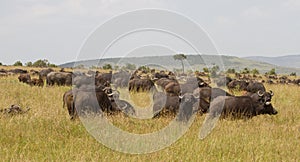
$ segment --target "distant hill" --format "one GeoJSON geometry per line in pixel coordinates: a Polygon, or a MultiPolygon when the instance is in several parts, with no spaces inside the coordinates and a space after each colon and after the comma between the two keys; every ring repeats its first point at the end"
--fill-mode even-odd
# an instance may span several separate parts
{"type": "MultiPolygon", "coordinates": [[[[114,65],[123,66],[127,64],[127,63],[134,64],[137,66],[146,65],[158,68],[163,66],[164,67],[173,70],[174,67],[178,69],[182,67],[180,61],[175,61],[172,56],[149,56],[145,57],[141,57],[119,58],[106,58],[99,60],[100,59],[90,60],[86,60],[66,63],[58,66],[63,67],[74,67],[74,65],[84,65],[85,67],[98,66],[102,66],[108,63],[114,66],[114,65]]],[[[233,68],[238,71],[247,68],[254,69],[254,68],[258,69],[261,73],[265,73],[275,67],[277,73],[284,74],[290,74],[291,72],[295,72],[300,75],[300,68],[292,68],[275,65],[269,63],[265,63],[260,61],[254,61],[247,58],[242,58],[231,56],[225,56],[223,55],[220,57],[224,65],[224,69],[233,68]]],[[[212,65],[220,60],[218,56],[214,55],[187,55],[187,60],[185,61],[185,65],[186,69],[189,69],[189,66],[195,70],[199,70],[202,71],[203,67],[211,66],[212,65]]]]}
{"type": "Polygon", "coordinates": [[[252,60],[257,61],[264,62],[280,66],[296,68],[300,68],[300,55],[286,55],[288,56],[271,57],[254,56],[244,58],[252,60]]]}

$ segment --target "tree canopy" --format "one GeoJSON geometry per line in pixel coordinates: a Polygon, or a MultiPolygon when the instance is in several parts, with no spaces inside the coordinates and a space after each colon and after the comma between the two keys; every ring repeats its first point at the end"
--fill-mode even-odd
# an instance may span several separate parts
{"type": "Polygon", "coordinates": [[[17,61],[12,65],[15,66],[23,66],[22,62],[21,61],[17,61]]]}
{"type": "Polygon", "coordinates": [[[184,74],[184,67],[183,60],[187,59],[187,56],[184,54],[175,54],[177,55],[173,55],[173,59],[176,60],[177,60],[181,61],[182,66],[182,70],[184,74]]]}

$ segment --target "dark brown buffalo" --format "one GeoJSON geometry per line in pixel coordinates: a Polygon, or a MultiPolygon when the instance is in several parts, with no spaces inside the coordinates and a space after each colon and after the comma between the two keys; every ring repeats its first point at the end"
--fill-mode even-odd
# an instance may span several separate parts
{"type": "Polygon", "coordinates": [[[47,80],[47,85],[53,86],[53,85],[57,84],[59,86],[63,86],[63,85],[67,86],[71,86],[72,84],[72,73],[66,72],[51,72],[47,75],[46,82],[47,80]]]}
{"type": "Polygon", "coordinates": [[[80,75],[78,75],[73,77],[72,84],[76,86],[75,87],[79,88],[84,85],[95,85],[95,77],[93,76],[88,76],[84,74],[80,75]]]}
{"type": "Polygon", "coordinates": [[[16,105],[11,105],[11,107],[3,109],[0,110],[0,113],[13,115],[26,113],[27,112],[31,109],[29,108],[28,108],[25,110],[23,110],[20,106],[16,105]]]}
{"type": "Polygon", "coordinates": [[[126,71],[122,71],[124,70],[117,72],[113,74],[112,79],[112,83],[113,83],[115,88],[123,88],[128,86],[129,79],[130,77],[130,73],[126,71]]]}
{"type": "Polygon", "coordinates": [[[210,105],[211,101],[220,96],[234,96],[230,94],[222,89],[218,88],[202,87],[203,88],[198,88],[194,90],[193,95],[200,100],[199,101],[198,109],[201,114],[203,113],[207,113],[208,110],[210,105]]]}
{"type": "Polygon", "coordinates": [[[172,81],[170,82],[166,85],[164,89],[167,94],[172,95],[179,96],[181,92],[180,84],[178,82],[172,81]]]}
{"type": "Polygon", "coordinates": [[[118,78],[115,78],[113,82],[114,83],[114,87],[117,88],[123,88],[128,86],[129,81],[129,77],[120,78],[122,77],[118,78]]]}
{"type": "Polygon", "coordinates": [[[154,73],[154,78],[158,79],[165,78],[169,78],[169,75],[165,74],[164,71],[160,71],[159,73],[155,72],[157,73],[154,73]]]}
{"type": "Polygon", "coordinates": [[[202,78],[198,77],[191,77],[187,78],[185,85],[186,84],[197,84],[198,87],[209,87],[209,86],[202,78]]]}
{"type": "Polygon", "coordinates": [[[237,90],[246,91],[247,89],[248,83],[246,81],[242,80],[234,80],[227,84],[228,89],[232,91],[233,90],[237,90]]]}
{"type": "Polygon", "coordinates": [[[159,79],[154,83],[158,86],[163,88],[161,89],[165,89],[168,84],[170,83],[174,83],[179,84],[177,80],[173,79],[163,78],[159,79]]]}
{"type": "Polygon", "coordinates": [[[46,78],[49,73],[55,71],[53,69],[49,68],[45,69],[42,69],[39,73],[39,77],[43,79],[47,79],[46,78]]]}
{"type": "Polygon", "coordinates": [[[212,119],[216,117],[221,116],[221,118],[244,119],[248,119],[253,117],[257,115],[264,114],[274,115],[278,113],[273,107],[270,101],[271,100],[268,100],[264,99],[269,97],[264,96],[269,92],[267,92],[262,95],[261,93],[256,93],[249,96],[234,96],[236,97],[228,96],[220,96],[216,98],[216,99],[212,101],[209,110],[209,114],[208,119],[212,119]]]}
{"type": "Polygon", "coordinates": [[[149,79],[133,79],[129,81],[128,85],[129,91],[137,91],[135,92],[144,91],[149,91],[153,89],[155,89],[155,87],[153,81],[149,79]]]}
{"type": "Polygon", "coordinates": [[[68,112],[71,118],[71,119],[75,119],[78,115],[77,115],[79,112],[79,115],[83,116],[83,117],[88,114],[100,114],[103,112],[110,113],[108,114],[113,114],[118,112],[122,112],[128,115],[133,116],[135,115],[135,111],[133,107],[127,102],[123,100],[119,100],[118,93],[114,93],[112,89],[109,87],[105,87],[101,86],[97,87],[88,85],[84,85],[79,88],[74,88],[64,93],[63,98],[63,107],[67,106],[68,112]]]}
{"type": "Polygon", "coordinates": [[[300,86],[300,79],[295,79],[297,80],[293,80],[292,83],[293,83],[300,86]]]}
{"type": "Polygon", "coordinates": [[[118,94],[117,96],[113,95],[115,97],[110,97],[111,105],[112,103],[112,108],[110,114],[116,114],[120,112],[122,112],[127,115],[130,116],[135,116],[136,114],[135,110],[131,104],[124,100],[122,100],[118,98],[118,94]]]}
{"type": "Polygon", "coordinates": [[[29,83],[29,85],[33,86],[37,86],[42,87],[44,86],[44,80],[41,78],[35,78],[31,79],[31,81],[29,83]]]}
{"type": "Polygon", "coordinates": [[[177,121],[186,122],[188,122],[192,116],[192,115],[198,111],[198,103],[196,102],[199,102],[197,98],[191,93],[187,93],[179,97],[181,102],[180,105],[179,112],[177,117],[177,121]]]}
{"type": "Polygon", "coordinates": [[[107,84],[107,83],[111,84],[112,82],[112,71],[108,72],[110,73],[98,73],[98,75],[96,75],[95,79],[95,83],[97,86],[107,84]]]}
{"type": "Polygon", "coordinates": [[[74,119],[77,115],[77,113],[74,107],[74,104],[73,93],[76,93],[76,89],[72,89],[64,93],[63,98],[63,109],[66,105],[67,107],[67,109],[71,119],[74,119]]]}
{"type": "Polygon", "coordinates": [[[28,83],[26,84],[30,83],[31,79],[30,75],[28,74],[20,74],[20,76],[18,78],[19,82],[28,83]]]}
{"type": "Polygon", "coordinates": [[[155,83],[155,85],[156,85],[158,89],[164,90],[167,94],[171,95],[175,95],[179,96],[180,94],[180,90],[181,92],[180,86],[177,80],[176,79],[160,78],[162,79],[158,79],[155,83]]]}
{"type": "Polygon", "coordinates": [[[19,69],[12,69],[7,71],[13,74],[25,74],[29,72],[27,70],[19,69]]]}
{"type": "Polygon", "coordinates": [[[30,75],[39,75],[39,71],[33,70],[33,69],[29,71],[30,75]]]}
{"type": "Polygon", "coordinates": [[[227,86],[232,80],[232,78],[228,77],[223,77],[219,78],[216,82],[216,83],[218,87],[227,86]]]}
{"type": "Polygon", "coordinates": [[[260,90],[256,93],[247,93],[246,96],[250,96],[255,100],[263,103],[267,103],[267,104],[271,103],[272,99],[272,98],[274,94],[271,89],[269,92],[264,91],[260,91],[260,90]]]}
{"type": "Polygon", "coordinates": [[[112,105],[107,95],[101,88],[86,86],[82,86],[82,87],[76,90],[76,92],[73,97],[74,100],[73,111],[75,111],[75,108],[78,115],[83,117],[87,115],[93,115],[102,114],[102,112],[110,112],[112,108],[112,105]]]}
{"type": "Polygon", "coordinates": [[[0,69],[0,73],[8,73],[8,71],[4,69],[0,69]]]}
{"type": "Polygon", "coordinates": [[[262,83],[256,82],[250,82],[247,87],[247,89],[246,87],[247,92],[255,93],[259,91],[263,91],[262,92],[266,91],[265,87],[262,83]]]}
{"type": "Polygon", "coordinates": [[[177,113],[175,112],[178,112],[180,104],[180,100],[179,96],[174,96],[166,95],[165,93],[161,92],[155,92],[153,95],[153,100],[154,102],[153,107],[153,111],[154,117],[156,117],[163,114],[171,114],[173,115],[177,113]]]}

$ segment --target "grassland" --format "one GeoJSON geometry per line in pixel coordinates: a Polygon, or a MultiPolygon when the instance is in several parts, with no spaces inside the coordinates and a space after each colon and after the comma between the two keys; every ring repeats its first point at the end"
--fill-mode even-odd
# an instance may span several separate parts
{"type": "MultiPolygon", "coordinates": [[[[268,89],[272,89],[275,94],[273,100],[273,105],[278,110],[279,114],[275,116],[264,115],[255,117],[247,121],[240,120],[234,121],[223,120],[219,122],[211,134],[203,140],[198,139],[199,130],[206,116],[197,116],[189,131],[181,138],[169,147],[154,153],[137,155],[125,154],[110,149],[95,140],[85,129],[80,120],[70,121],[66,108],[62,108],[62,94],[71,87],[31,87],[23,83],[19,83],[16,76],[0,77],[0,108],[6,108],[13,104],[19,104],[22,108],[30,107],[31,109],[27,114],[12,116],[0,115],[0,161],[300,161],[300,87],[289,85],[266,85],[268,89]]],[[[109,117],[115,125],[135,133],[148,133],[159,129],[167,125],[171,118],[163,118],[141,121],[137,120],[133,120],[122,115],[118,115],[113,117],[109,117]]]]}

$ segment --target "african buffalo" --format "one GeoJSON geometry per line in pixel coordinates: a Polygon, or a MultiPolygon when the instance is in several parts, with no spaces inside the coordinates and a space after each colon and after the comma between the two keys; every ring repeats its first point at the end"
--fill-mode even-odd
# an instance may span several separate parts
{"type": "Polygon", "coordinates": [[[181,102],[180,105],[177,120],[180,121],[184,122],[188,122],[189,120],[192,116],[198,109],[198,99],[191,93],[185,93],[184,95],[180,96],[179,97],[181,102]]]}
{"type": "Polygon", "coordinates": [[[208,111],[211,101],[218,97],[219,96],[234,96],[230,94],[222,89],[218,88],[202,87],[203,88],[198,88],[194,90],[193,95],[200,100],[199,101],[198,109],[201,114],[204,113],[206,113],[208,111]]]}
{"type": "Polygon", "coordinates": [[[82,86],[82,87],[76,90],[76,92],[73,97],[73,110],[76,109],[76,111],[79,116],[92,115],[102,114],[102,112],[109,112],[112,108],[111,102],[110,101],[106,93],[100,88],[95,87],[91,86],[82,86]]]}
{"type": "Polygon", "coordinates": [[[156,117],[162,114],[176,114],[176,113],[179,109],[180,104],[180,100],[179,96],[174,96],[166,95],[165,93],[161,92],[155,92],[153,95],[153,100],[154,102],[153,107],[153,111],[154,117],[156,117]]]}
{"type": "Polygon", "coordinates": [[[230,84],[229,82],[227,86],[230,91],[235,90],[239,90],[246,91],[247,89],[248,83],[246,81],[242,80],[234,80],[230,82],[230,84]]]}
{"type": "Polygon", "coordinates": [[[93,76],[88,76],[84,74],[82,75],[78,75],[73,77],[72,84],[76,86],[75,87],[79,88],[83,85],[94,85],[95,83],[95,77],[93,76]]]}
{"type": "Polygon", "coordinates": [[[43,79],[47,79],[46,78],[49,73],[55,71],[53,69],[49,68],[45,69],[42,69],[39,73],[39,77],[43,79]]]}
{"type": "Polygon", "coordinates": [[[12,69],[7,71],[13,74],[25,74],[29,72],[27,70],[19,69],[12,69]]]}
{"type": "Polygon", "coordinates": [[[22,114],[27,112],[31,109],[29,108],[28,108],[25,110],[23,110],[20,106],[16,105],[11,105],[11,107],[3,109],[0,110],[0,113],[7,114],[15,115],[18,114],[22,114]]]}
{"type": "Polygon", "coordinates": [[[153,81],[152,81],[149,79],[133,79],[129,81],[128,85],[129,91],[137,91],[135,92],[144,91],[149,91],[153,89],[155,89],[155,87],[153,81]]]}
{"type": "Polygon", "coordinates": [[[117,87],[123,88],[128,86],[129,79],[130,77],[130,73],[126,71],[119,71],[121,72],[114,73],[112,77],[113,83],[115,88],[119,88],[117,87]]]}
{"type": "Polygon", "coordinates": [[[20,76],[18,78],[19,82],[28,83],[30,83],[31,79],[30,75],[28,74],[20,74],[20,76]]]}
{"type": "Polygon", "coordinates": [[[38,86],[40,87],[44,86],[44,80],[41,78],[35,78],[31,79],[31,80],[28,84],[32,86],[38,86]]]}
{"type": "Polygon", "coordinates": [[[249,83],[246,89],[247,91],[248,92],[255,93],[259,91],[264,91],[262,92],[266,91],[266,90],[263,84],[258,82],[253,82],[253,81],[249,83]]]}
{"type": "Polygon", "coordinates": [[[219,87],[223,86],[227,86],[232,80],[232,78],[228,77],[222,77],[217,80],[216,81],[217,86],[219,87]]]}
{"type": "Polygon", "coordinates": [[[208,119],[212,119],[220,115],[222,119],[223,118],[242,119],[247,119],[252,118],[252,117],[257,115],[264,114],[274,115],[278,113],[273,107],[270,101],[271,100],[266,100],[266,94],[271,95],[266,92],[263,95],[260,91],[257,93],[253,94],[250,96],[220,96],[216,98],[216,99],[212,101],[209,110],[208,119]]]}
{"type": "Polygon", "coordinates": [[[72,120],[73,119],[78,116],[77,113],[78,113],[83,116],[87,114],[101,114],[102,112],[106,112],[110,114],[118,112],[123,112],[128,115],[134,116],[135,115],[135,111],[133,107],[127,102],[118,98],[118,94],[113,92],[113,90],[109,87],[98,86],[98,87],[93,86],[89,85],[84,85],[79,88],[74,88],[64,93],[63,98],[63,107],[67,106],[68,112],[72,120]]]}
{"type": "Polygon", "coordinates": [[[64,85],[69,86],[73,85],[72,84],[72,73],[64,72],[51,72],[47,75],[46,82],[47,80],[47,85],[53,86],[52,85],[56,84],[60,86],[64,85]]]}
{"type": "Polygon", "coordinates": [[[170,83],[174,83],[179,84],[177,80],[175,79],[161,78],[162,79],[158,79],[155,83],[155,84],[163,89],[165,89],[168,84],[170,83]]]}
{"type": "Polygon", "coordinates": [[[96,75],[95,80],[95,85],[100,86],[98,85],[103,85],[107,83],[108,83],[110,84],[112,80],[112,71],[108,72],[110,73],[101,73],[103,74],[99,73],[100,74],[96,75]]]}
{"type": "Polygon", "coordinates": [[[160,73],[154,73],[154,78],[160,79],[163,78],[169,78],[169,76],[168,75],[163,72],[165,71],[160,71],[160,73]]]}
{"type": "Polygon", "coordinates": [[[181,88],[179,83],[174,81],[169,82],[165,87],[164,90],[167,94],[172,95],[179,96],[181,92],[181,88]]]}
{"type": "Polygon", "coordinates": [[[74,101],[73,97],[74,97],[73,93],[76,93],[76,89],[74,89],[76,88],[72,89],[64,93],[63,98],[63,109],[66,105],[67,107],[67,109],[69,114],[72,120],[73,119],[77,116],[76,108],[75,110],[74,106],[74,101]]]}

